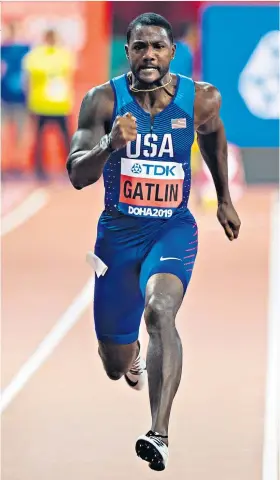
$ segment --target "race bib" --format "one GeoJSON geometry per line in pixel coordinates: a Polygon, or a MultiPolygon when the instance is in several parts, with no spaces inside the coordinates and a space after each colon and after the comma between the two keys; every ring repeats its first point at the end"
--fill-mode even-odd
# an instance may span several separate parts
{"type": "Polygon", "coordinates": [[[146,217],[171,217],[173,213],[183,200],[183,193],[184,171],[181,163],[165,161],[149,161],[127,158],[121,158],[121,165],[120,193],[119,204],[119,210],[128,215],[146,217]]]}

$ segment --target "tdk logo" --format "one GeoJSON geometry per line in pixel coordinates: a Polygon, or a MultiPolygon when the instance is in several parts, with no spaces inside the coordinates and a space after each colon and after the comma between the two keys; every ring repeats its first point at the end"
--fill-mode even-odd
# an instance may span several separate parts
{"type": "Polygon", "coordinates": [[[135,163],[132,167],[131,170],[132,173],[136,174],[140,174],[142,173],[142,169],[140,164],[139,163],[135,163]]]}
{"type": "Polygon", "coordinates": [[[131,169],[132,173],[137,174],[141,174],[142,172],[147,175],[156,176],[174,176],[176,175],[174,170],[176,169],[176,165],[171,166],[167,165],[166,166],[162,165],[148,164],[142,164],[142,169],[140,165],[141,164],[135,163],[132,167],[131,169]]]}

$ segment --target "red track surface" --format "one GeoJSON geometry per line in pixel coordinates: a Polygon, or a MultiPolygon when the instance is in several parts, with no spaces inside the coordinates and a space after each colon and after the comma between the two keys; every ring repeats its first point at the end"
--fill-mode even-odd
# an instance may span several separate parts
{"type": "MultiPolygon", "coordinates": [[[[90,308],[32,377],[3,413],[2,428],[2,480],[149,480],[159,475],[168,480],[261,480],[265,382],[267,317],[270,190],[263,188],[249,189],[237,205],[242,221],[240,239],[233,243],[228,242],[216,220],[214,212],[203,214],[193,209],[199,225],[200,248],[191,285],[178,316],[178,326],[184,344],[184,370],[182,382],[173,409],[170,433],[170,460],[167,470],[161,474],[150,471],[147,465],[136,457],[134,450],[135,439],[151,426],[147,391],[137,393],[129,389],[123,381],[112,382],[106,378],[98,358],[90,308]]],[[[84,255],[94,244],[97,220],[102,208],[103,190],[100,184],[79,192],[67,186],[49,185],[50,202],[32,218],[2,238],[2,391],[7,386],[23,364],[32,354],[86,283],[91,274],[84,255]]],[[[144,333],[144,346],[148,339],[144,333]]]]}

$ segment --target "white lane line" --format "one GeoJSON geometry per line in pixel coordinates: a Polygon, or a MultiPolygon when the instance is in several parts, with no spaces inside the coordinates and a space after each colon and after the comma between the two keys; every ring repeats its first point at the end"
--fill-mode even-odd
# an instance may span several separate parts
{"type": "Polygon", "coordinates": [[[87,309],[93,298],[93,283],[94,279],[92,278],[87,283],[82,290],[59,319],[52,329],[40,344],[34,353],[29,358],[2,393],[0,405],[0,412],[2,413],[8,406],[16,396],[20,392],[31,377],[40,367],[46,360],[70,330],[77,322],[83,313],[87,309]]]}
{"type": "Polygon", "coordinates": [[[271,226],[269,287],[268,319],[267,362],[266,397],[264,429],[263,456],[262,480],[277,480],[280,478],[279,471],[279,453],[280,431],[280,365],[280,326],[279,321],[280,303],[279,299],[280,283],[280,271],[279,241],[280,237],[279,232],[279,200],[274,198],[271,214],[271,226]]]}
{"type": "Polygon", "coordinates": [[[7,234],[21,225],[28,220],[40,210],[44,206],[45,206],[49,198],[49,194],[47,192],[44,188],[39,188],[34,191],[16,207],[10,212],[3,216],[1,223],[1,237],[7,234]]]}

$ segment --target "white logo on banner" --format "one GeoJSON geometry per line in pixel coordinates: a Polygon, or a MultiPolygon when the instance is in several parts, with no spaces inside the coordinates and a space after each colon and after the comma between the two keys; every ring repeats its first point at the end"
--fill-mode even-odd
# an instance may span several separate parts
{"type": "Polygon", "coordinates": [[[280,31],[271,31],[262,37],[252,54],[240,75],[239,82],[239,91],[245,102],[247,107],[252,114],[263,119],[275,119],[279,118],[280,109],[279,80],[279,51],[280,31]]]}

